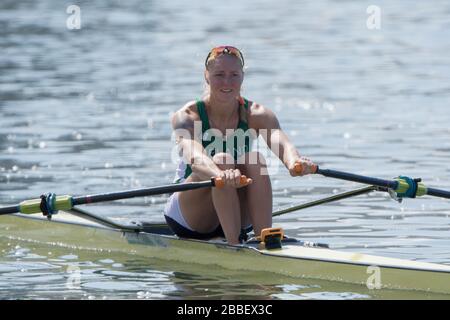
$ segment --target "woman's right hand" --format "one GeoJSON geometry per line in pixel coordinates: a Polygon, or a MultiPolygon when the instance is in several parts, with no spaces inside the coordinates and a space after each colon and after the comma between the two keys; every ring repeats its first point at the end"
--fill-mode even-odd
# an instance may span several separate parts
{"type": "Polygon", "coordinates": [[[224,183],[224,186],[226,186],[234,188],[240,188],[248,185],[252,183],[252,179],[246,177],[242,175],[239,169],[227,169],[222,171],[221,171],[218,177],[222,179],[224,183]]]}

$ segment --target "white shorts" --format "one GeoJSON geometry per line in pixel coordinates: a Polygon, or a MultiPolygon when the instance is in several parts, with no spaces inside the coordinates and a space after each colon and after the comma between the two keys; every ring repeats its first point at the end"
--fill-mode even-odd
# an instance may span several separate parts
{"type": "Polygon", "coordinates": [[[187,223],[184,218],[180,208],[178,196],[179,194],[178,192],[173,194],[169,197],[164,210],[164,215],[174,220],[179,224],[185,228],[191,231],[194,231],[187,223]]]}

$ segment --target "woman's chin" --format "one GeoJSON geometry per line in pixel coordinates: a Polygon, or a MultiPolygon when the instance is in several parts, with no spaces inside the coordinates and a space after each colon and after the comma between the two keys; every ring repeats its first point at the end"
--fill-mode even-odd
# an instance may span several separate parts
{"type": "Polygon", "coordinates": [[[217,92],[219,93],[215,94],[216,99],[222,102],[232,102],[239,98],[239,95],[234,92],[217,92]]]}

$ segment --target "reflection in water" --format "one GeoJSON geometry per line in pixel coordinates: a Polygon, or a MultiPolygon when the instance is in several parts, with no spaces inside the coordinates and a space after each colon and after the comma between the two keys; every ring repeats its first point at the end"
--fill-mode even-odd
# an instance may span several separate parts
{"type": "Polygon", "coordinates": [[[23,248],[24,243],[13,241],[7,244],[1,244],[0,271],[0,299],[153,299],[286,299],[300,300],[305,299],[396,299],[402,298],[419,299],[429,299],[449,298],[444,295],[386,290],[369,290],[362,286],[308,279],[298,279],[259,272],[255,273],[231,271],[217,267],[184,264],[172,261],[148,260],[133,255],[115,254],[106,259],[103,253],[75,249],[71,252],[66,248],[56,246],[50,247],[43,245],[26,243],[23,248]]]}

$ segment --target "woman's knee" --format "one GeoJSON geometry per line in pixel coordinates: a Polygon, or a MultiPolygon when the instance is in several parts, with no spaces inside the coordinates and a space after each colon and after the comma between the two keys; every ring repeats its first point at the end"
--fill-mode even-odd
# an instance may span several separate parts
{"type": "Polygon", "coordinates": [[[256,151],[246,153],[237,159],[237,164],[242,165],[253,165],[266,166],[266,161],[264,157],[261,153],[256,151]]]}
{"type": "Polygon", "coordinates": [[[237,168],[241,170],[245,174],[254,179],[256,176],[268,176],[269,174],[268,169],[266,164],[266,160],[260,152],[255,151],[247,153],[239,158],[237,162],[237,168]]]}
{"type": "Polygon", "coordinates": [[[214,155],[212,159],[215,164],[221,169],[223,170],[230,169],[234,169],[235,167],[235,161],[233,157],[230,154],[226,153],[218,153],[214,155]]]}

